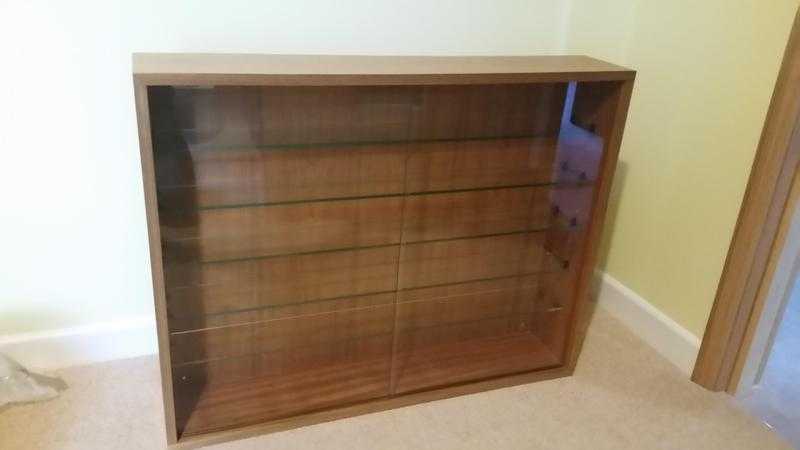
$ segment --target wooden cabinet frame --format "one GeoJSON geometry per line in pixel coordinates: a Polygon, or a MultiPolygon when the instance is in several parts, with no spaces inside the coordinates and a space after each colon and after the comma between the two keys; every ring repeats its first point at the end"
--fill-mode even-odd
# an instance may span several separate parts
{"type": "MultiPolygon", "coordinates": [[[[574,369],[593,306],[589,293],[597,255],[597,244],[600,237],[635,76],[633,71],[586,57],[573,56],[521,57],[395,57],[138,54],[134,57],[134,80],[157,322],[166,426],[168,444],[174,447],[205,445],[267,432],[282,430],[375,411],[524,383],[570,375],[574,369]],[[565,90],[568,83],[575,86],[571,116],[565,119],[596,136],[602,143],[602,157],[596,163],[590,208],[586,213],[581,251],[567,295],[571,303],[562,342],[556,347],[564,351],[558,364],[543,369],[452,383],[431,388],[411,389],[406,393],[331,407],[283,418],[221,430],[181,436],[176,415],[175,388],[173,384],[174,342],[170,341],[171,326],[165,289],[164,259],[154,148],[150,101],[152,90],[162,86],[183,87],[202,87],[247,86],[255,87],[418,86],[563,86],[565,90]]],[[[209,256],[218,255],[220,251],[206,248],[209,256]]],[[[436,128],[426,132],[438,137],[436,128]]]]}

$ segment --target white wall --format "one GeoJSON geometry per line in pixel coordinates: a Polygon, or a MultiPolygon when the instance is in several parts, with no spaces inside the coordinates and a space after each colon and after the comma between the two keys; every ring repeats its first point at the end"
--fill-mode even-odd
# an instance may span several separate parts
{"type": "Polygon", "coordinates": [[[0,68],[0,320],[0,335],[48,330],[153,316],[145,221],[130,72],[130,52],[236,52],[362,54],[526,54],[559,53],[563,49],[569,2],[554,0],[436,1],[160,1],[148,0],[80,2],[32,0],[4,2],[0,7],[0,53],[4,67],[0,68]]]}

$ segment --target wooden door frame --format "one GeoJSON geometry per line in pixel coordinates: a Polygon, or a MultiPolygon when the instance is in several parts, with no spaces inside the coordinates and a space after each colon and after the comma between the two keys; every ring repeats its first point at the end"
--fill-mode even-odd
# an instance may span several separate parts
{"type": "Polygon", "coordinates": [[[785,234],[779,235],[779,229],[790,220],[795,206],[789,199],[800,161],[800,10],[791,31],[756,155],[734,233],[692,378],[697,383],[711,390],[735,392],[773,275],[776,261],[784,244],[785,234]]]}

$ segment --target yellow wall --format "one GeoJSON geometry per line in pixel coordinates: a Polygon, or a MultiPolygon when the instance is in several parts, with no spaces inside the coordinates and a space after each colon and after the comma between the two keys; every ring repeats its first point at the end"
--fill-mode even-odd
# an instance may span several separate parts
{"type": "Polygon", "coordinates": [[[610,59],[638,70],[637,77],[604,244],[603,264],[606,271],[699,337],[703,334],[735,223],[787,38],[799,0],[760,0],[648,1],[616,0],[608,2],[577,0],[572,3],[572,18],[566,42],[570,53],[589,53],[610,59]]]}

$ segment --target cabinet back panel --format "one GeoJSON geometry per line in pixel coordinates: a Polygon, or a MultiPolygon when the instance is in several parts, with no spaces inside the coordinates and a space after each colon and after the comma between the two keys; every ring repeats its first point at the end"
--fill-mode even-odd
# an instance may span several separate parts
{"type": "Polygon", "coordinates": [[[398,351],[396,357],[393,392],[397,394],[406,393],[457,383],[480,380],[500,375],[506,375],[556,366],[560,363],[559,358],[532,333],[518,333],[501,335],[493,338],[461,340],[454,343],[445,342],[438,345],[429,345],[422,349],[404,352],[398,351]]]}
{"type": "Polygon", "coordinates": [[[183,180],[183,184],[165,185],[162,190],[177,202],[183,199],[191,200],[195,207],[202,208],[336,198],[360,197],[401,194],[404,188],[404,166],[408,148],[403,144],[357,144],[359,145],[315,146],[300,148],[282,147],[268,148],[226,148],[191,150],[193,179],[183,180]]]}
{"type": "Polygon", "coordinates": [[[407,163],[406,180],[406,192],[419,192],[442,191],[537,184],[544,184],[553,181],[557,139],[545,138],[506,138],[412,143],[407,163]]]}
{"type": "Polygon", "coordinates": [[[219,327],[171,334],[173,364],[178,364],[258,354],[325,343],[334,347],[339,342],[390,334],[393,332],[394,308],[392,304],[384,306],[376,306],[271,320],[260,322],[219,327]]]}
{"type": "Polygon", "coordinates": [[[324,409],[387,396],[389,391],[388,374],[390,359],[383,359],[346,362],[315,367],[295,372],[290,375],[262,376],[241,381],[198,389],[194,386],[178,391],[176,406],[177,425],[183,437],[257,424],[267,421],[280,419],[324,409]]]}
{"type": "Polygon", "coordinates": [[[404,217],[403,238],[404,242],[413,242],[524,231],[545,228],[550,224],[551,212],[549,201],[549,188],[511,188],[503,189],[409,196],[406,200],[404,217]]]}
{"type": "Polygon", "coordinates": [[[559,260],[543,248],[546,237],[544,233],[519,233],[508,235],[462,239],[414,244],[406,244],[401,248],[399,287],[405,289],[448,284],[556,270],[560,268],[559,260]]]}
{"type": "Polygon", "coordinates": [[[184,161],[174,158],[173,164],[189,166],[181,180],[173,174],[159,186],[162,204],[178,210],[184,210],[344,198],[398,195],[407,192],[430,192],[544,184],[556,181],[554,168],[557,140],[550,138],[499,138],[489,139],[408,143],[319,145],[303,147],[229,147],[207,148],[189,147],[184,161]]]}
{"type": "Polygon", "coordinates": [[[332,201],[285,205],[200,210],[195,213],[195,224],[176,231],[165,240],[179,260],[187,259],[182,255],[190,255],[204,262],[212,262],[343,249],[354,247],[365,247],[398,244],[402,223],[402,197],[368,199],[332,201]]]}
{"type": "Polygon", "coordinates": [[[397,246],[345,251],[209,264],[185,263],[171,279],[173,287],[167,291],[168,308],[174,320],[172,331],[184,331],[189,323],[200,323],[204,319],[214,319],[208,326],[223,324],[236,319],[224,316],[258,310],[265,310],[255,315],[239,315],[240,320],[246,317],[268,317],[287,314],[293,307],[300,311],[317,309],[320,303],[331,304],[332,301],[365,303],[366,299],[347,298],[396,290],[396,281],[398,249],[397,246]]]}
{"type": "MultiPolygon", "coordinates": [[[[326,299],[292,304],[241,309],[237,307],[224,312],[203,314],[202,311],[188,312],[183,312],[171,319],[171,332],[198,330],[223,326],[242,324],[294,317],[310,316],[335,311],[360,309],[380,305],[393,304],[395,300],[395,291],[377,294],[369,294],[331,299],[326,299]]],[[[208,302],[215,302],[214,298],[209,297],[208,302]]]]}
{"type": "Polygon", "coordinates": [[[170,115],[156,116],[155,125],[163,125],[169,119],[173,127],[180,129],[186,144],[203,147],[234,146],[271,146],[421,140],[461,139],[558,135],[567,85],[563,83],[539,84],[456,86],[402,86],[276,87],[150,88],[157,92],[156,107],[173,111],[170,115]]]}

